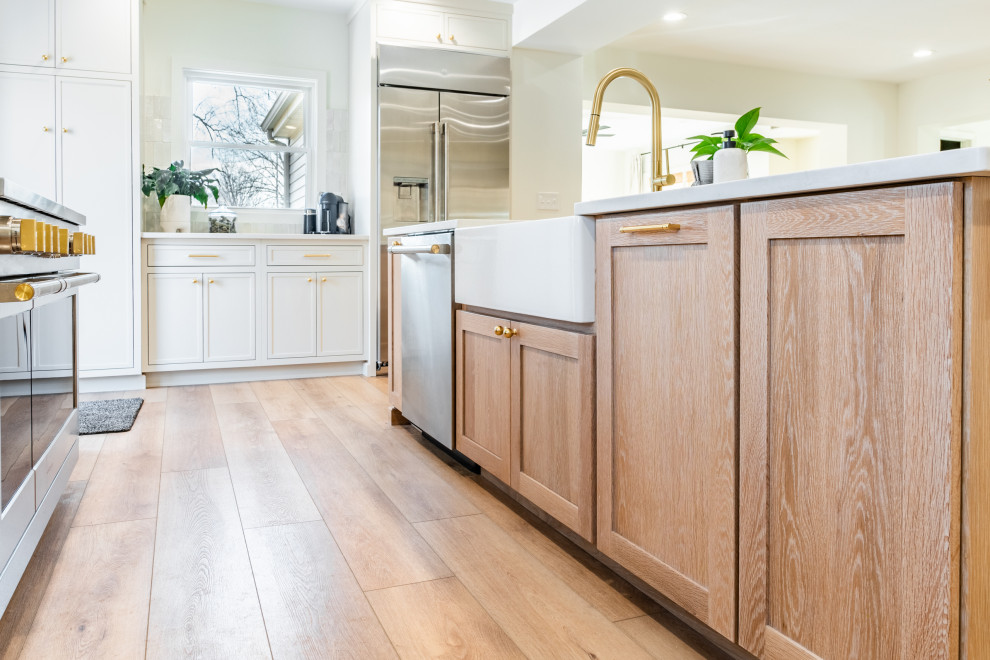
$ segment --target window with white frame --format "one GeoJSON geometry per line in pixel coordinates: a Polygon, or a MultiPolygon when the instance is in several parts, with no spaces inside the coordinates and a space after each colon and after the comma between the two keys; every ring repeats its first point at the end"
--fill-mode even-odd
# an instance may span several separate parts
{"type": "Polygon", "coordinates": [[[230,207],[268,209],[301,209],[306,207],[315,164],[313,131],[314,119],[312,86],[297,80],[191,71],[186,70],[187,125],[186,136],[189,149],[189,167],[194,170],[217,168],[215,175],[220,183],[220,203],[230,207]]]}

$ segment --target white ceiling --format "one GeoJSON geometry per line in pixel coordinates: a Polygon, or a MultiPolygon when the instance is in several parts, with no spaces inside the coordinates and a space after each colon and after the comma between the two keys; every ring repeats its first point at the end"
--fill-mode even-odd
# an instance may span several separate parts
{"type": "MultiPolygon", "coordinates": [[[[313,10],[334,12],[338,13],[347,12],[360,5],[363,0],[247,0],[247,1],[313,10]]],[[[512,4],[519,0],[493,0],[491,1],[512,4]]]]}
{"type": "Polygon", "coordinates": [[[615,47],[644,52],[892,82],[900,82],[984,61],[990,74],[990,39],[986,36],[990,19],[990,0],[831,0],[825,3],[790,0],[659,0],[650,16],[640,16],[645,26],[613,43],[615,47]],[[689,15],[678,23],[664,23],[661,15],[676,9],[689,15]],[[924,61],[913,57],[913,52],[923,47],[936,52],[924,61]]]}

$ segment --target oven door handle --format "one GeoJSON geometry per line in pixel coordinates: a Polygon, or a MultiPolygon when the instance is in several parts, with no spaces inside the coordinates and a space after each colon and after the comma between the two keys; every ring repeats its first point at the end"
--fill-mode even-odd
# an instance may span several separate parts
{"type": "Polygon", "coordinates": [[[390,246],[387,251],[392,254],[451,254],[451,246],[447,244],[432,244],[434,245],[412,246],[390,246]]]}
{"type": "Polygon", "coordinates": [[[101,277],[96,273],[80,273],[64,277],[6,281],[0,282],[0,302],[26,302],[40,297],[57,294],[67,290],[77,288],[86,284],[98,282],[101,277]]]}

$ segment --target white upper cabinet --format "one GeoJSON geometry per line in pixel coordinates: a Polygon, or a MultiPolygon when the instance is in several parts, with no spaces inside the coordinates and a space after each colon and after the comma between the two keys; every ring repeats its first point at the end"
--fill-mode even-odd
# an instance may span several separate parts
{"type": "Polygon", "coordinates": [[[54,44],[55,0],[0,0],[0,63],[31,66],[55,66],[54,44]]]}
{"type": "Polygon", "coordinates": [[[131,24],[132,0],[56,0],[57,27],[56,34],[57,43],[56,64],[58,68],[127,74],[131,72],[131,24]]]}
{"type": "Polygon", "coordinates": [[[509,23],[507,19],[496,15],[485,16],[465,14],[463,10],[453,10],[441,7],[427,7],[411,3],[389,2],[378,5],[376,35],[379,40],[400,41],[418,45],[429,45],[468,50],[505,53],[509,50],[509,23]]]}
{"type": "Polygon", "coordinates": [[[0,72],[0,99],[4,100],[0,105],[0,173],[20,185],[49,199],[56,199],[56,132],[55,101],[56,85],[53,77],[27,74],[0,72]]]}
{"type": "Polygon", "coordinates": [[[134,174],[131,165],[131,86],[130,82],[76,78],[58,78],[59,100],[58,117],[62,179],[60,203],[87,216],[86,232],[97,236],[97,254],[86,258],[83,267],[101,275],[101,281],[85,288],[79,293],[80,365],[81,370],[130,368],[134,366],[134,300],[132,263],[133,243],[132,203],[134,174]]]}
{"type": "Polygon", "coordinates": [[[0,64],[51,67],[61,69],[124,74],[132,74],[132,22],[135,0],[0,0],[0,64]]]}
{"type": "Polygon", "coordinates": [[[488,50],[509,50],[508,24],[506,20],[502,19],[447,13],[445,17],[445,30],[447,42],[454,46],[476,48],[488,50]]]}

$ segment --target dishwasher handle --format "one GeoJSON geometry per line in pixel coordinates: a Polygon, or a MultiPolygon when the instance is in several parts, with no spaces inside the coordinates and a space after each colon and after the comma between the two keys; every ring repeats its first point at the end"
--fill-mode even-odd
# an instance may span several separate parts
{"type": "Polygon", "coordinates": [[[448,244],[432,244],[434,245],[410,246],[394,245],[388,247],[388,252],[392,254],[451,254],[451,246],[448,244]]]}

